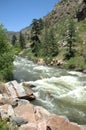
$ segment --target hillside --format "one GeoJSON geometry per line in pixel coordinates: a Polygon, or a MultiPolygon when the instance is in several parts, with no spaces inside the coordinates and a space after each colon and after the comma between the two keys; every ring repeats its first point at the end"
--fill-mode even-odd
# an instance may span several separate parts
{"type": "MultiPolygon", "coordinates": [[[[53,10],[47,15],[42,19],[47,22],[49,25],[49,26],[54,25],[54,24],[59,22],[65,19],[65,18],[70,16],[71,14],[75,19],[76,17],[77,21],[84,20],[86,17],[86,0],[73,0],[75,1],[69,0],[61,0],[60,2],[55,5],[53,10]]],[[[23,34],[27,34],[26,35],[30,33],[31,26],[29,26],[25,28],[20,30],[23,34]]],[[[10,37],[10,40],[14,34],[18,37],[19,33],[20,32],[8,32],[8,36],[10,37]]]]}
{"type": "Polygon", "coordinates": [[[51,12],[46,16],[45,16],[44,20],[45,18],[45,22],[46,20],[49,24],[50,25],[54,24],[63,20],[67,17],[69,17],[71,14],[74,18],[78,19],[76,20],[78,21],[82,20],[86,18],[86,0],[73,0],[75,1],[69,0],[62,0],[61,2],[57,3],[52,11],[53,12],[51,12]]]}
{"type": "MultiPolygon", "coordinates": [[[[86,53],[85,49],[86,51],[86,0],[73,0],[75,1],[69,0],[61,0],[60,2],[55,5],[53,10],[42,19],[35,19],[33,20],[31,25],[25,28],[20,30],[22,33],[24,37],[26,42],[26,47],[28,47],[27,45],[31,45],[31,49],[29,49],[27,48],[23,55],[30,56],[28,57],[34,60],[34,59],[43,58],[47,63],[51,65],[51,64],[54,65],[53,61],[52,61],[54,58],[54,62],[59,61],[59,60],[65,63],[64,67],[72,69],[81,70],[86,69],[85,62],[86,64],[86,59],[85,57],[86,53]],[[70,39],[67,38],[69,34],[68,33],[69,30],[72,34],[71,33],[70,39]],[[71,29],[70,31],[69,29],[70,27],[68,27],[71,22],[71,29]],[[78,63],[79,61],[83,61],[82,62],[79,66],[78,63]],[[69,49],[71,49],[69,53],[66,51],[69,49]],[[70,42],[67,40],[73,40],[70,42]],[[72,29],[73,27],[75,29],[73,30],[72,29]],[[71,31],[74,31],[75,32],[71,32],[71,31]],[[77,36],[73,36],[73,35],[75,35],[77,36]],[[74,41],[74,37],[75,37],[75,39],[74,41]],[[68,43],[69,42],[69,46],[68,43]]],[[[12,35],[16,34],[18,40],[19,38],[19,32],[17,33],[9,32],[9,35],[12,39],[12,35]]],[[[58,63],[55,63],[55,65],[58,65],[58,63]]]]}

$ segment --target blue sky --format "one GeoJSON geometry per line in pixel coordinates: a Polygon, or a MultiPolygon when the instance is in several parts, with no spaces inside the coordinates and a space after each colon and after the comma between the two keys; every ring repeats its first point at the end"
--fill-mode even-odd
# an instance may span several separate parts
{"type": "Polygon", "coordinates": [[[23,28],[29,26],[34,18],[41,18],[47,14],[52,10],[54,6],[58,1],[59,0],[0,0],[0,23],[2,23],[7,30],[12,31],[19,31],[23,28]]]}

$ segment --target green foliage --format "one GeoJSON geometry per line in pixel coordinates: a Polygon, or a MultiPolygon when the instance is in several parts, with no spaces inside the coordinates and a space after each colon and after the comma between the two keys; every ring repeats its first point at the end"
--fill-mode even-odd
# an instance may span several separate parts
{"type": "Polygon", "coordinates": [[[82,70],[86,68],[86,64],[85,60],[83,56],[74,56],[76,57],[72,57],[69,61],[68,59],[67,64],[66,63],[64,67],[68,69],[82,70]]]}
{"type": "Polygon", "coordinates": [[[24,49],[26,44],[25,43],[25,39],[21,31],[20,34],[19,41],[21,49],[24,49]]]}
{"type": "Polygon", "coordinates": [[[12,77],[13,61],[14,59],[14,52],[12,46],[9,45],[8,42],[6,35],[6,31],[2,25],[0,25],[0,80],[10,80],[12,77]]]}
{"type": "Polygon", "coordinates": [[[10,130],[10,128],[8,126],[6,121],[4,121],[0,120],[0,130],[10,130]]]}
{"type": "Polygon", "coordinates": [[[49,37],[48,35],[49,39],[48,43],[49,45],[49,55],[53,56],[52,57],[57,55],[58,53],[58,45],[57,45],[55,37],[53,28],[52,27],[49,31],[49,37]]]}
{"type": "Polygon", "coordinates": [[[12,37],[12,45],[15,46],[17,41],[17,38],[14,34],[12,37]]]}
{"type": "Polygon", "coordinates": [[[0,130],[18,130],[18,127],[10,123],[8,124],[10,125],[8,125],[6,120],[3,120],[3,122],[0,118],[0,130]]]}
{"type": "Polygon", "coordinates": [[[43,57],[44,56],[52,57],[57,55],[58,53],[58,45],[57,45],[54,33],[53,29],[52,27],[49,31],[46,27],[45,30],[42,42],[43,46],[42,44],[43,53],[43,57]]]}
{"type": "Polygon", "coordinates": [[[66,36],[67,46],[67,51],[66,58],[70,59],[70,58],[74,56],[74,50],[73,49],[74,43],[76,39],[75,40],[76,37],[75,32],[75,28],[74,21],[71,19],[69,19],[66,32],[66,36]]]}
{"type": "Polygon", "coordinates": [[[33,19],[31,26],[32,24],[31,34],[32,32],[32,36],[33,34],[38,35],[40,34],[42,29],[43,29],[43,20],[41,19],[33,19]]]}
{"type": "Polygon", "coordinates": [[[43,27],[43,23],[42,19],[36,20],[38,19],[34,19],[32,22],[31,36],[31,38],[32,46],[31,44],[32,52],[33,52],[35,56],[39,56],[39,54],[41,43],[39,38],[39,34],[40,34],[43,27]]]}

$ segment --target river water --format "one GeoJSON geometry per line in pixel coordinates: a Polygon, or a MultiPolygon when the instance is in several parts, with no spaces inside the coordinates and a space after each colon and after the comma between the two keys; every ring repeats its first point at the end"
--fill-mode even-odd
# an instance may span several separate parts
{"type": "Polygon", "coordinates": [[[14,76],[14,79],[18,81],[19,82],[23,82],[25,81],[30,83],[36,86],[33,90],[37,100],[33,101],[33,104],[39,105],[44,107],[51,112],[57,114],[67,117],[70,120],[76,122],[80,124],[86,124],[86,74],[80,72],[64,70],[65,69],[60,69],[56,67],[51,67],[39,65],[36,64],[31,61],[25,59],[20,57],[17,57],[14,62],[14,64],[15,68],[13,72],[14,76]]]}

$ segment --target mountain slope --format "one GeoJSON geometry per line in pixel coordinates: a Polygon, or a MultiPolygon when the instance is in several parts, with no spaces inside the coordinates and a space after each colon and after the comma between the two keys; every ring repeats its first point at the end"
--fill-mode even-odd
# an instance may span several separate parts
{"type": "MultiPolygon", "coordinates": [[[[51,25],[53,25],[60,22],[66,18],[71,17],[69,16],[73,16],[77,21],[84,20],[86,17],[86,0],[61,0],[60,2],[56,4],[53,10],[47,15],[43,18],[43,22],[44,20],[50,28],[51,25]]],[[[30,35],[31,26],[29,26],[25,28],[20,30],[24,35],[26,39],[28,36],[29,35],[30,35]]],[[[13,35],[17,35],[16,36],[19,40],[19,32],[8,32],[8,36],[11,41],[13,35]]]]}

